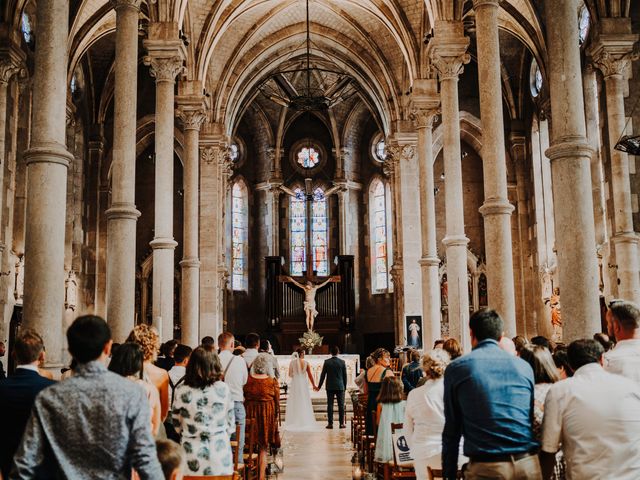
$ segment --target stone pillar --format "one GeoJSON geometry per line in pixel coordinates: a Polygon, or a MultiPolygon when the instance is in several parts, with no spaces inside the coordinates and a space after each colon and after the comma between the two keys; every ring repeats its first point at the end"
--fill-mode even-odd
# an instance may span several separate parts
{"type": "Polygon", "coordinates": [[[64,306],[64,255],[67,169],[73,157],[65,148],[66,125],[64,120],[66,107],[67,42],[69,6],[68,0],[61,0],[56,2],[43,2],[37,10],[37,29],[38,46],[35,59],[32,136],[29,150],[25,154],[27,169],[27,186],[25,252],[25,283],[28,287],[24,296],[24,326],[34,329],[42,335],[47,351],[47,360],[52,367],[62,363],[63,337],[62,319],[64,306]]]}
{"type": "Polygon", "coordinates": [[[590,161],[593,152],[586,139],[580,53],[576,35],[578,28],[576,11],[577,1],[561,2],[549,2],[545,4],[548,50],[556,53],[549,56],[549,82],[551,97],[551,110],[553,119],[551,147],[545,152],[551,161],[557,255],[563,320],[563,340],[568,342],[578,338],[590,337],[600,329],[600,317],[598,293],[598,282],[591,186],[590,161]]]}
{"type": "MultiPolygon", "coordinates": [[[[611,163],[611,189],[613,197],[613,230],[611,240],[614,245],[617,266],[618,294],[621,298],[635,302],[640,302],[640,268],[638,256],[638,235],[634,232],[632,212],[628,154],[614,148],[617,141],[625,132],[625,110],[624,106],[625,70],[629,64],[634,42],[639,36],[631,34],[630,18],[621,19],[623,28],[617,28],[615,33],[599,33],[589,52],[598,68],[602,71],[605,82],[608,134],[611,163]]],[[[615,19],[605,19],[610,21],[615,19]]]]}
{"type": "Polygon", "coordinates": [[[144,40],[144,46],[150,54],[144,58],[144,63],[150,67],[150,73],[156,81],[155,128],[155,235],[150,245],[153,250],[153,272],[152,313],[153,325],[158,329],[163,342],[174,338],[174,250],[177,245],[173,237],[174,161],[174,90],[176,76],[184,70],[182,44],[178,37],[177,24],[169,23],[150,24],[149,40],[144,40]],[[167,40],[167,38],[176,38],[176,40],[167,40]]]}
{"type": "Polygon", "coordinates": [[[465,350],[470,350],[470,342],[468,325],[469,311],[467,264],[467,245],[469,241],[464,232],[464,220],[458,96],[458,78],[463,69],[463,65],[469,62],[470,58],[466,51],[470,40],[465,36],[462,22],[437,21],[435,28],[435,36],[431,43],[431,60],[440,78],[443,133],[443,147],[445,182],[446,235],[442,242],[446,246],[448,293],[448,312],[451,337],[460,339],[465,350]]]}
{"type": "Polygon", "coordinates": [[[441,338],[441,301],[438,269],[440,262],[437,252],[435,200],[434,194],[433,151],[432,129],[434,120],[437,114],[440,101],[437,92],[437,80],[433,79],[415,80],[412,99],[413,107],[411,116],[418,133],[418,143],[417,147],[419,171],[420,213],[421,239],[422,255],[419,262],[421,268],[422,288],[422,303],[423,321],[422,342],[425,349],[431,348],[435,340],[441,338]]]}
{"type": "Polygon", "coordinates": [[[509,338],[516,334],[515,294],[511,229],[511,214],[514,208],[508,201],[502,97],[502,85],[500,71],[500,58],[498,24],[499,0],[474,0],[479,76],[480,102],[483,142],[482,150],[485,199],[480,211],[484,219],[485,247],[487,270],[487,281],[489,305],[496,310],[504,320],[505,333],[509,338]]]}
{"type": "Polygon", "coordinates": [[[136,256],[136,223],[140,213],[135,206],[136,127],[137,81],[138,57],[138,19],[140,0],[110,0],[116,11],[116,42],[113,153],[111,172],[111,188],[112,194],[110,208],[106,211],[107,221],[107,276],[106,280],[107,318],[115,342],[124,342],[134,325],[136,256]]]}
{"type": "Polygon", "coordinates": [[[184,231],[183,259],[180,263],[182,271],[181,298],[181,319],[182,343],[193,346],[199,345],[199,271],[200,267],[199,254],[199,213],[198,209],[199,193],[199,129],[206,117],[202,95],[201,96],[179,97],[178,102],[180,109],[179,113],[183,124],[184,135],[184,231]]]}

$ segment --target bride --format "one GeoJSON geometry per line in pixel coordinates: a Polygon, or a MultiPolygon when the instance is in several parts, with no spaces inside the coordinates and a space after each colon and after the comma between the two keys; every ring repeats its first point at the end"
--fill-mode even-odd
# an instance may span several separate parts
{"type": "Polygon", "coordinates": [[[289,375],[291,378],[288,394],[286,408],[286,415],[284,429],[290,431],[311,431],[317,429],[317,426],[310,396],[310,391],[309,382],[315,390],[316,386],[312,376],[310,365],[304,359],[304,349],[299,349],[293,353],[289,368],[289,375]]]}

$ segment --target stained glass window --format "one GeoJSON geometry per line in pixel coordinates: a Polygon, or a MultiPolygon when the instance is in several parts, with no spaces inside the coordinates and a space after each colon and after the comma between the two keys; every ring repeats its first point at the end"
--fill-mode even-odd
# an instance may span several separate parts
{"type": "Polygon", "coordinates": [[[385,161],[386,155],[386,148],[384,139],[378,141],[375,147],[375,153],[378,160],[382,162],[385,161]]]}
{"type": "Polygon", "coordinates": [[[31,45],[34,39],[32,27],[31,22],[29,16],[25,13],[23,13],[21,19],[21,30],[26,43],[31,45]]]}
{"type": "Polygon", "coordinates": [[[232,193],[232,290],[246,290],[247,288],[247,228],[248,219],[247,214],[247,204],[248,202],[246,188],[240,181],[233,184],[232,193]]]}
{"type": "Polygon", "coordinates": [[[542,90],[543,82],[543,78],[539,67],[536,60],[534,58],[531,65],[530,74],[530,87],[531,93],[534,98],[538,96],[542,90]]]}
{"type": "Polygon", "coordinates": [[[297,156],[297,160],[298,164],[304,168],[309,169],[313,168],[319,163],[320,159],[319,152],[312,147],[304,147],[298,152],[297,156]]]}
{"type": "Polygon", "coordinates": [[[579,44],[582,45],[586,40],[589,32],[590,20],[590,15],[587,7],[583,2],[580,7],[578,15],[579,25],[579,44]]]}
{"type": "Polygon", "coordinates": [[[327,249],[328,245],[327,206],[327,201],[324,192],[321,188],[316,188],[314,192],[314,200],[312,204],[312,241],[313,263],[313,268],[317,273],[318,276],[324,276],[328,275],[327,249]]]}
{"type": "Polygon", "coordinates": [[[230,150],[229,155],[232,162],[236,163],[239,159],[239,149],[238,145],[234,143],[230,145],[230,150]]]}
{"type": "Polygon", "coordinates": [[[387,236],[387,223],[386,192],[385,185],[381,180],[377,179],[372,187],[371,194],[371,214],[373,257],[373,282],[375,291],[380,291],[388,289],[389,285],[388,278],[388,259],[387,236]]]}
{"type": "Polygon", "coordinates": [[[74,73],[71,79],[70,84],[70,89],[72,94],[76,93],[78,85],[77,78],[76,74],[74,73]]]}
{"type": "Polygon", "coordinates": [[[301,275],[306,268],[306,204],[304,192],[299,188],[295,188],[296,197],[291,197],[290,204],[290,229],[291,239],[290,243],[291,249],[290,256],[290,269],[292,275],[301,275]]]}

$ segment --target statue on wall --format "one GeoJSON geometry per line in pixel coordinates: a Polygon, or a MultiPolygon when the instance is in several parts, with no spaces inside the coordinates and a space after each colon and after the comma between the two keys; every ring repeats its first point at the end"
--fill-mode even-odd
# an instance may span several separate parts
{"type": "Polygon", "coordinates": [[[303,290],[305,295],[304,305],[305,317],[305,321],[309,332],[313,331],[314,321],[318,313],[315,300],[317,290],[331,282],[340,282],[340,276],[331,276],[325,281],[319,284],[315,284],[308,279],[303,285],[290,276],[284,276],[283,281],[292,283],[303,290]]]}
{"type": "Polygon", "coordinates": [[[448,286],[447,275],[446,273],[442,275],[441,286],[441,305],[445,306],[448,305],[448,286]]]}
{"type": "Polygon", "coordinates": [[[545,300],[545,304],[549,305],[551,309],[551,322],[553,329],[553,340],[557,342],[562,340],[562,321],[561,314],[560,293],[560,289],[557,287],[555,287],[551,296],[545,300]]]}

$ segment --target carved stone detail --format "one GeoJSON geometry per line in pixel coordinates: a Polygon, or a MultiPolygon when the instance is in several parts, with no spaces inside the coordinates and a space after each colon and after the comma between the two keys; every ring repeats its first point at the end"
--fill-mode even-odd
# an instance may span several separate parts
{"type": "Polygon", "coordinates": [[[24,65],[15,61],[11,58],[2,58],[0,61],[0,83],[8,83],[11,78],[15,75],[18,74],[20,78],[26,78],[26,69],[24,65]]]}
{"type": "Polygon", "coordinates": [[[143,58],[144,64],[150,67],[150,75],[155,78],[157,82],[164,81],[174,82],[177,75],[182,74],[185,70],[182,58],[177,55],[175,56],[163,58],[151,56],[146,56],[143,58]]]}
{"type": "Polygon", "coordinates": [[[214,151],[214,148],[210,146],[206,146],[208,147],[202,147],[200,152],[201,158],[203,162],[210,165],[213,164],[216,159],[216,155],[214,151]]]}
{"type": "Polygon", "coordinates": [[[593,65],[603,73],[604,78],[616,75],[623,75],[625,70],[630,62],[639,58],[640,58],[640,53],[631,51],[624,54],[618,54],[612,53],[605,49],[600,49],[593,57],[593,65]]]}
{"type": "Polygon", "coordinates": [[[413,107],[409,114],[409,119],[414,123],[415,127],[419,129],[424,128],[432,128],[433,124],[440,112],[440,108],[430,109],[413,107]]]}
{"type": "Polygon", "coordinates": [[[182,122],[185,130],[199,130],[202,124],[206,119],[206,114],[204,109],[189,110],[185,109],[181,109],[178,111],[178,115],[182,122]]]}

